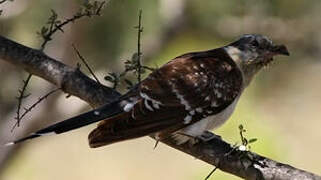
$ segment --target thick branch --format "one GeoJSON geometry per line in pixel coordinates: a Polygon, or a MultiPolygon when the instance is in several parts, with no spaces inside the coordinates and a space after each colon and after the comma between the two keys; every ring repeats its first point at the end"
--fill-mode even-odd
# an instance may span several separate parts
{"type": "MultiPolygon", "coordinates": [[[[65,92],[73,95],[79,97],[93,106],[98,106],[109,102],[118,97],[119,93],[107,87],[104,87],[98,84],[75,68],[70,67],[48,56],[37,50],[29,48],[0,36],[0,58],[24,69],[28,72],[38,76],[62,88],[65,92]]],[[[214,139],[205,143],[198,143],[197,145],[191,146],[187,144],[180,145],[176,145],[174,141],[170,139],[162,141],[162,142],[174,148],[184,152],[215,166],[224,171],[246,179],[273,179],[288,180],[292,179],[309,180],[321,180],[321,177],[285,164],[280,163],[251,152],[243,152],[236,151],[227,143],[222,140],[214,139]]]]}
{"type": "Polygon", "coordinates": [[[313,174],[293,167],[285,164],[280,163],[252,152],[245,152],[239,151],[235,149],[229,144],[222,140],[216,138],[212,140],[205,143],[200,143],[195,146],[191,146],[187,144],[181,145],[176,145],[174,140],[169,139],[162,142],[174,148],[182,151],[217,167],[221,170],[235,175],[241,177],[245,179],[254,180],[262,179],[269,180],[291,180],[295,179],[302,180],[320,180],[321,177],[313,174]]]}

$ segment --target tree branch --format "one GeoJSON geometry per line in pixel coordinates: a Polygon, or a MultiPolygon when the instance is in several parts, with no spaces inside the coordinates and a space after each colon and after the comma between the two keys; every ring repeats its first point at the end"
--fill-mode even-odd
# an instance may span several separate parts
{"type": "MultiPolygon", "coordinates": [[[[112,89],[99,84],[82,73],[79,69],[68,66],[50,57],[39,51],[22,45],[0,36],[0,59],[1,59],[22,68],[28,72],[40,77],[54,84],[65,92],[78,97],[87,102],[92,106],[95,107],[105,104],[117,98],[120,94],[112,89]]],[[[162,142],[174,148],[184,152],[215,166],[224,171],[246,179],[262,179],[273,180],[277,179],[284,180],[296,179],[305,180],[321,180],[321,177],[285,164],[280,163],[254,153],[235,150],[232,146],[220,139],[216,139],[206,142],[202,142],[192,146],[188,144],[176,145],[174,140],[170,139],[162,140],[162,142]]]]}
{"type": "Polygon", "coordinates": [[[0,36],[0,58],[6,61],[23,69],[32,74],[40,77],[52,83],[65,92],[75,96],[89,103],[91,106],[96,107],[102,104],[107,103],[111,101],[120,94],[117,92],[107,87],[101,85],[97,83],[82,73],[79,69],[68,66],[54,59],[49,57],[42,52],[38,50],[27,47],[0,36]]]}

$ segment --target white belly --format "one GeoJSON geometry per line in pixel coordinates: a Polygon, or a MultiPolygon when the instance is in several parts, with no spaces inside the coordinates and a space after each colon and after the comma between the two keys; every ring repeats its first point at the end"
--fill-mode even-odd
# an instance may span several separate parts
{"type": "Polygon", "coordinates": [[[212,130],[221,126],[224,122],[228,120],[231,115],[234,111],[236,105],[238,101],[240,96],[238,96],[233,102],[233,103],[229,105],[226,109],[219,113],[218,114],[207,117],[179,131],[182,134],[188,135],[186,136],[177,134],[173,137],[177,140],[177,144],[182,144],[189,140],[190,139],[188,136],[196,137],[202,135],[204,131],[208,130],[212,130]]]}

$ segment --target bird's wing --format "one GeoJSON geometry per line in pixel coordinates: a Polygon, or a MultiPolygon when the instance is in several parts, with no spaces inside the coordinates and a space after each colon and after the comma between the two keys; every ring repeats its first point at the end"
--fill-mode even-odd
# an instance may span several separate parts
{"type": "Polygon", "coordinates": [[[140,84],[137,90],[137,98],[134,105],[129,106],[128,112],[122,113],[101,122],[96,129],[91,132],[89,136],[89,142],[91,147],[97,147],[125,140],[139,137],[155,133],[169,128],[173,130],[177,130],[198,121],[203,118],[220,112],[233,102],[233,100],[242,92],[242,75],[236,65],[225,53],[216,49],[211,51],[187,54],[176,58],[152,73],[140,84]]]}

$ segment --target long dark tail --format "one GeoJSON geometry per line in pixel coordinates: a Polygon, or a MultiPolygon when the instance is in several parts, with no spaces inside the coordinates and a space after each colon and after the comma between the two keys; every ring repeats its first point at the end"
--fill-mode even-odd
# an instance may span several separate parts
{"type": "Polygon", "coordinates": [[[37,131],[28,136],[6,144],[7,145],[12,145],[31,139],[39,137],[44,135],[55,134],[59,134],[85,126],[99,121],[113,116],[123,112],[123,110],[120,106],[119,104],[119,100],[106,105],[105,105],[101,107],[85,113],[79,115],[63,121],[57,123],[49,126],[43,129],[37,131]]]}

